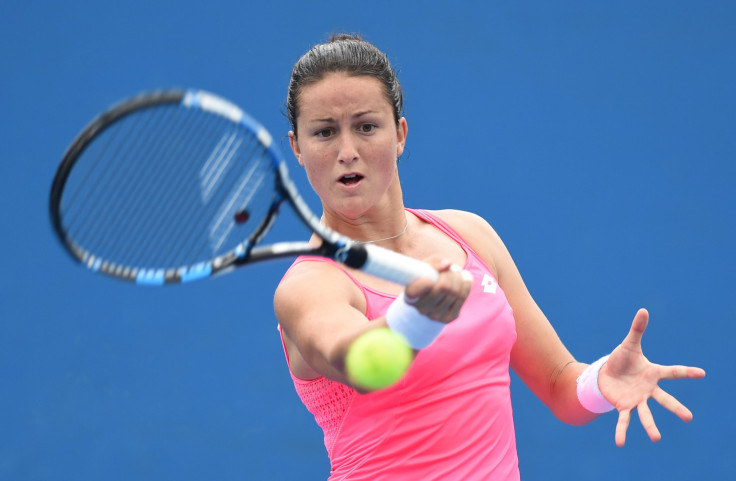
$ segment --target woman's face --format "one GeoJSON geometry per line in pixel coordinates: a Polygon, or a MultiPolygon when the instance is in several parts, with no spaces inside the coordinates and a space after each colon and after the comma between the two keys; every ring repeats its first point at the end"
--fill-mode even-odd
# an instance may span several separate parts
{"type": "Polygon", "coordinates": [[[407,130],[406,120],[401,117],[398,127],[394,120],[392,107],[385,96],[381,82],[372,76],[352,76],[342,73],[330,73],[319,81],[304,87],[299,96],[299,114],[296,120],[298,137],[291,131],[289,135],[291,147],[299,162],[305,169],[310,183],[321,199],[324,208],[350,218],[356,218],[374,207],[390,201],[392,192],[400,194],[396,161],[403,151],[407,130]]]}

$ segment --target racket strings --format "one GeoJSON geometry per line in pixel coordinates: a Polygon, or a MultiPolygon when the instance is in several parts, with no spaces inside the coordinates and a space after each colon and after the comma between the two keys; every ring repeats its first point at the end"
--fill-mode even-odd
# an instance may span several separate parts
{"type": "MultiPolygon", "coordinates": [[[[82,155],[87,158],[95,159],[90,161],[78,162],[75,171],[78,177],[80,168],[86,168],[83,178],[77,182],[77,185],[67,185],[63,204],[64,216],[68,220],[67,230],[73,232],[84,232],[89,230],[91,224],[103,214],[102,209],[106,207],[106,203],[97,201],[107,193],[115,195],[115,187],[120,184],[115,182],[116,174],[115,170],[108,167],[116,165],[114,161],[117,155],[116,144],[130,135],[125,125],[121,124],[114,129],[110,129],[96,139],[94,143],[88,146],[82,155]],[[99,160],[106,157],[112,158],[112,162],[105,162],[99,160]],[[95,199],[91,203],[90,199],[95,199]]],[[[73,175],[67,183],[71,184],[75,180],[73,175]]]]}
{"type": "Polygon", "coordinates": [[[232,160],[234,155],[245,140],[235,132],[226,132],[220,139],[213,150],[210,153],[206,161],[200,170],[199,175],[202,201],[206,204],[210,201],[213,192],[220,184],[232,165],[232,160]]]}
{"type": "Polygon", "coordinates": [[[212,248],[217,252],[236,225],[232,220],[238,211],[247,206],[252,206],[253,197],[266,177],[269,171],[263,168],[269,166],[262,161],[263,155],[263,148],[256,138],[252,137],[240,157],[255,159],[238,177],[234,176],[229,177],[234,181],[226,189],[222,189],[223,193],[228,192],[222,199],[221,206],[213,217],[213,220],[209,227],[209,237],[212,248]]]}
{"type": "MultiPolygon", "coordinates": [[[[81,185],[89,185],[94,180],[93,187],[93,192],[86,192],[82,189],[71,186],[66,187],[64,199],[64,209],[69,210],[79,209],[83,211],[85,207],[97,207],[97,205],[84,202],[84,198],[79,202],[82,193],[86,197],[95,194],[95,190],[101,189],[104,179],[104,175],[97,179],[94,178],[96,173],[98,169],[104,167],[105,163],[94,162],[91,168],[87,169],[78,182],[81,185]]],[[[70,216],[72,221],[68,226],[69,229],[82,228],[78,222],[74,222],[75,219],[83,221],[89,217],[80,215],[75,217],[70,216]]],[[[107,150],[113,141],[105,143],[100,156],[107,155],[107,150]]],[[[122,129],[114,129],[111,134],[113,138],[121,135],[122,129]]]]}
{"type": "MultiPolygon", "coordinates": [[[[204,223],[189,222],[189,213],[198,209],[203,211],[197,215],[203,221],[211,218],[214,213],[219,191],[212,191],[206,199],[201,194],[201,174],[202,168],[197,164],[192,164],[193,168],[187,177],[194,180],[197,184],[189,192],[181,192],[181,195],[175,198],[174,206],[181,216],[179,221],[168,233],[168,238],[167,242],[170,247],[168,255],[160,262],[164,265],[178,265],[177,256],[186,259],[198,259],[203,260],[211,258],[216,255],[216,251],[211,249],[207,236],[203,235],[204,223]]],[[[199,129],[212,128],[211,133],[208,137],[212,139],[222,131],[235,130],[228,122],[217,119],[209,126],[201,125],[199,129]]],[[[205,158],[212,155],[213,148],[211,140],[206,142],[200,141],[191,147],[197,151],[197,158],[205,158]]],[[[223,174],[232,175],[231,171],[227,170],[223,174]]],[[[217,144],[214,149],[218,149],[217,144]]]]}
{"type": "MultiPolygon", "coordinates": [[[[155,184],[166,165],[154,161],[161,148],[161,142],[156,142],[150,133],[156,131],[156,126],[179,127],[172,110],[168,109],[155,109],[151,112],[141,111],[139,115],[131,116],[123,120],[119,127],[124,132],[121,141],[114,143],[112,149],[113,153],[97,161],[108,168],[107,176],[112,180],[96,203],[98,209],[89,216],[90,230],[88,241],[91,246],[99,246],[98,255],[104,258],[110,258],[114,255],[117,263],[129,264],[131,253],[142,243],[138,237],[150,224],[150,220],[156,214],[144,209],[156,209],[155,198],[151,199],[160,189],[155,184]]],[[[160,138],[170,140],[163,132],[157,132],[160,138]]]]}
{"type": "Polygon", "coordinates": [[[263,155],[263,148],[253,134],[225,119],[199,110],[166,106],[158,106],[134,113],[116,122],[90,144],[77,162],[65,190],[62,207],[62,221],[69,237],[96,256],[114,264],[142,268],[166,268],[195,264],[232,249],[257,228],[259,216],[265,218],[272,195],[255,195],[259,189],[273,190],[275,179],[270,159],[263,155]],[[252,221],[235,223],[236,215],[246,209],[252,221]]]}
{"type": "MultiPolygon", "coordinates": [[[[155,227],[155,219],[160,218],[159,210],[163,189],[157,184],[168,168],[165,162],[160,162],[161,153],[175,144],[179,137],[180,120],[170,110],[163,112],[164,116],[152,123],[143,121],[138,125],[131,125],[131,131],[128,138],[140,138],[141,142],[119,149],[120,157],[115,159],[115,166],[129,164],[129,171],[124,173],[128,177],[125,182],[116,182],[116,188],[108,195],[117,202],[119,215],[111,219],[105,229],[99,229],[100,243],[106,246],[110,253],[116,253],[121,263],[129,264],[131,259],[135,258],[137,249],[144,244],[145,239],[140,237],[155,227]],[[169,127],[165,130],[159,130],[151,127],[159,125],[169,127]]],[[[137,257],[136,262],[146,265],[148,261],[143,257],[137,257]]],[[[115,178],[120,179],[122,174],[118,173],[115,178]]]]}
{"type": "MultiPolygon", "coordinates": [[[[196,230],[201,228],[197,222],[192,220],[192,213],[196,214],[201,207],[198,197],[190,191],[191,187],[174,191],[165,199],[157,201],[161,210],[160,216],[171,216],[171,224],[160,222],[145,230],[149,231],[150,241],[153,245],[167,245],[169,251],[155,254],[161,258],[149,260],[150,264],[161,265],[175,265],[179,264],[177,257],[182,249],[182,244],[189,243],[192,247],[191,253],[184,256],[201,258],[205,256],[205,244],[200,236],[196,236],[196,230]]],[[[196,159],[202,158],[208,147],[207,137],[213,134],[211,122],[202,122],[201,118],[195,123],[191,123],[185,133],[185,141],[181,142],[179,146],[186,150],[186,153],[196,159]]],[[[197,162],[189,162],[176,171],[177,176],[170,179],[171,185],[190,185],[190,179],[196,176],[199,168],[197,162]]],[[[180,152],[171,150],[163,161],[174,164],[179,162],[180,152]]],[[[201,216],[208,215],[205,211],[201,216]]]]}
{"type": "Polygon", "coordinates": [[[196,169],[195,162],[182,162],[181,160],[190,157],[196,159],[197,151],[192,141],[201,138],[195,135],[199,123],[187,122],[186,111],[177,111],[173,122],[160,126],[160,130],[149,134],[160,140],[144,162],[158,166],[150,174],[151,182],[143,188],[145,195],[138,193],[132,195],[139,202],[129,210],[131,219],[140,213],[145,215],[144,221],[135,227],[135,236],[122,252],[126,257],[131,256],[144,266],[163,266],[161,256],[165,253],[157,246],[170,245],[175,239],[174,234],[178,225],[187,219],[186,213],[194,207],[187,204],[187,195],[185,191],[175,189],[170,186],[186,185],[186,181],[196,169]]]}

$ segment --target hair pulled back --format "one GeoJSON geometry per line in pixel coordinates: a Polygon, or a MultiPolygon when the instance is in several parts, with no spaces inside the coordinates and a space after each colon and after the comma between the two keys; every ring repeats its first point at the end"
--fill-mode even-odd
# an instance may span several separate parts
{"type": "Polygon", "coordinates": [[[320,80],[327,74],[339,72],[354,76],[372,76],[379,80],[383,86],[384,94],[389,103],[393,108],[394,119],[397,124],[402,114],[403,106],[402,89],[396,74],[386,55],[373,45],[362,39],[360,35],[342,34],[332,35],[326,43],[315,45],[299,59],[293,67],[288,89],[286,101],[287,117],[296,136],[297,132],[296,120],[299,114],[299,96],[304,87],[320,80]]]}

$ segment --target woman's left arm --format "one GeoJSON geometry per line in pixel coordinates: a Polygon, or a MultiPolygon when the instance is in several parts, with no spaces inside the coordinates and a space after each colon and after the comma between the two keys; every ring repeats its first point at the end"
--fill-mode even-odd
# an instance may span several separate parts
{"type": "MultiPolygon", "coordinates": [[[[447,220],[470,244],[492,269],[513,310],[517,332],[517,340],[511,352],[511,367],[522,380],[562,422],[578,425],[588,423],[600,415],[581,406],[577,392],[577,380],[589,365],[577,362],[561,341],[551,324],[531,296],[511,256],[500,238],[488,223],[474,214],[454,212],[447,220]]],[[[692,420],[692,413],[677,400],[659,387],[658,382],[664,379],[700,378],[706,374],[702,369],[683,366],[662,366],[649,362],[643,354],[641,347],[641,339],[648,321],[648,313],[642,309],[636,314],[630,331],[624,340],[612,353],[601,369],[597,380],[600,391],[608,402],[620,412],[615,437],[617,445],[623,446],[632,411],[636,408],[641,422],[653,442],[661,438],[646,402],[650,397],[685,421],[692,420]]]]}

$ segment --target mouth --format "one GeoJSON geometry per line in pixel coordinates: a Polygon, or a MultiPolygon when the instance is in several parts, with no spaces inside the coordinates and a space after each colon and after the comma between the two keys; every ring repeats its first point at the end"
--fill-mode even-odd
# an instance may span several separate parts
{"type": "Polygon", "coordinates": [[[356,173],[349,173],[351,174],[346,174],[340,177],[338,181],[347,186],[357,184],[365,177],[360,174],[356,173]]]}

